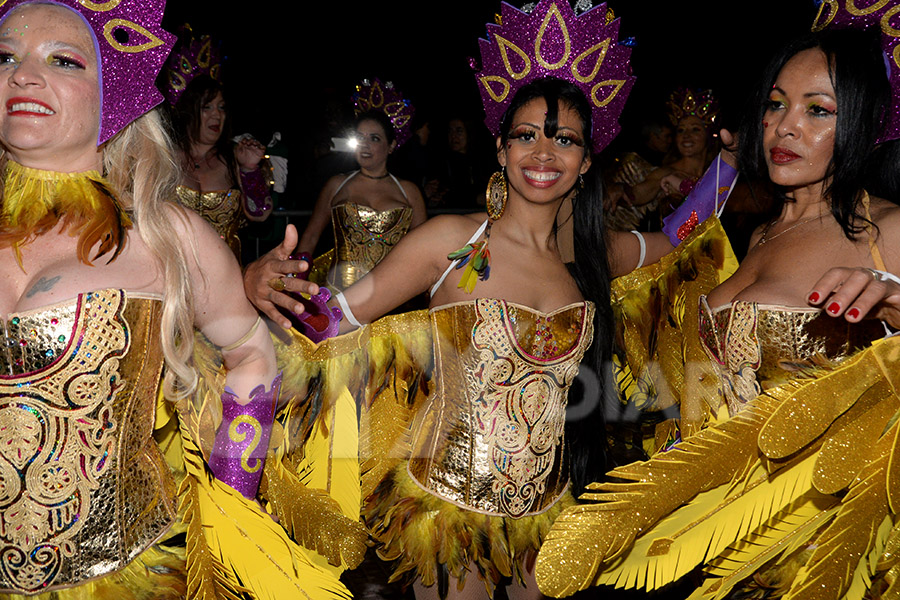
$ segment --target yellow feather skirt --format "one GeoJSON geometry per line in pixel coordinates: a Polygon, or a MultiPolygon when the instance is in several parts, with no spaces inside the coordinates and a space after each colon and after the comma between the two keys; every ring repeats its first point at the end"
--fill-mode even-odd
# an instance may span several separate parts
{"type": "Polygon", "coordinates": [[[403,461],[380,483],[364,502],[363,513],[368,528],[378,543],[378,555],[385,560],[394,561],[394,572],[390,580],[411,583],[418,577],[424,586],[435,585],[442,572],[457,579],[457,587],[461,590],[468,573],[474,568],[484,582],[489,594],[502,577],[516,577],[520,582],[523,562],[538,551],[553,522],[562,510],[576,503],[568,492],[544,513],[519,519],[489,515],[467,510],[425,491],[412,480],[407,471],[407,462],[403,461]]]}

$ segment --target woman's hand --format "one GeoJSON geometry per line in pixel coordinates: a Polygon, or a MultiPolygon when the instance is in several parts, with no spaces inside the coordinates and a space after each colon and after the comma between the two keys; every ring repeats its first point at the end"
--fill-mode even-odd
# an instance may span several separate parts
{"type": "Polygon", "coordinates": [[[676,171],[662,177],[660,181],[660,189],[668,196],[682,198],[686,196],[686,192],[682,187],[687,179],[691,181],[690,186],[687,190],[688,193],[696,182],[696,178],[692,178],[683,172],[676,171]]]}
{"type": "Polygon", "coordinates": [[[303,304],[286,292],[316,294],[319,290],[319,285],[291,276],[307,271],[310,266],[306,261],[291,260],[290,256],[297,245],[298,237],[296,228],[292,225],[287,225],[283,242],[278,246],[248,265],[244,273],[243,282],[245,293],[254,306],[285,329],[291,328],[291,322],[280,312],[279,306],[297,314],[303,313],[303,304]]]}
{"type": "Polygon", "coordinates": [[[265,155],[265,146],[257,140],[250,138],[243,138],[235,147],[234,152],[235,158],[241,170],[246,171],[253,171],[257,169],[261,160],[265,155]]]}
{"type": "Polygon", "coordinates": [[[893,329],[900,329],[900,285],[892,281],[883,281],[878,273],[872,269],[836,267],[828,270],[815,285],[808,296],[809,305],[824,307],[826,313],[834,317],[843,316],[847,321],[855,323],[867,318],[874,318],[887,322],[893,329]]]}
{"type": "Polygon", "coordinates": [[[738,168],[737,162],[738,142],[737,135],[732,133],[726,129],[722,129],[720,132],[720,139],[722,147],[721,155],[724,161],[730,166],[736,169],[738,168]]]}

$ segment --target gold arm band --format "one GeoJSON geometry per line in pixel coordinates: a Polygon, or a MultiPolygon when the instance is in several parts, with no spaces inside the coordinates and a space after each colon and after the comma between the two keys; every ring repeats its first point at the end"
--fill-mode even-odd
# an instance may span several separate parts
{"type": "Polygon", "coordinates": [[[239,339],[235,342],[221,348],[222,352],[226,352],[234,350],[246,343],[255,333],[261,322],[261,317],[258,316],[256,320],[249,330],[239,339]]]}

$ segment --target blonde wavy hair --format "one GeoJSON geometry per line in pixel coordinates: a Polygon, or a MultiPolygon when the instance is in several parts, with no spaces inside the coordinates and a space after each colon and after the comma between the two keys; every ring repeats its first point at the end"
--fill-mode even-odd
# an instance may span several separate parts
{"type": "MultiPolygon", "coordinates": [[[[103,152],[104,175],[117,195],[123,207],[131,211],[141,237],[156,257],[164,277],[164,300],[160,335],[166,366],[163,387],[166,398],[177,399],[190,395],[196,388],[198,377],[191,361],[194,341],[193,314],[193,292],[187,257],[172,221],[174,215],[182,218],[187,228],[187,219],[183,208],[167,201],[174,200],[176,187],[183,177],[180,163],[161,111],[157,108],[141,116],[123,129],[104,145],[103,152]]],[[[192,247],[194,261],[198,258],[196,247],[192,247]]]]}

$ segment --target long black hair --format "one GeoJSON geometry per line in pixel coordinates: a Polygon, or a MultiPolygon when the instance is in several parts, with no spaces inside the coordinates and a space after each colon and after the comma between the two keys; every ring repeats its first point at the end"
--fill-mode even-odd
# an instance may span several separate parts
{"type": "MultiPolygon", "coordinates": [[[[197,76],[193,79],[179,98],[174,108],[173,124],[175,131],[175,139],[185,156],[191,157],[191,143],[198,139],[201,123],[201,112],[204,106],[211,102],[220,92],[226,102],[226,116],[222,124],[221,133],[214,147],[215,151],[220,159],[225,163],[232,178],[236,172],[236,164],[231,137],[231,120],[227,110],[227,99],[223,85],[211,77],[205,74],[197,76]]],[[[231,183],[237,185],[236,180],[231,183]]]]}
{"type": "Polygon", "coordinates": [[[867,221],[860,207],[862,192],[866,190],[895,202],[899,201],[900,181],[897,143],[887,143],[876,149],[875,142],[882,130],[885,113],[889,106],[890,90],[878,36],[871,32],[852,30],[825,31],[807,35],[786,45],[769,63],[741,123],[739,159],[741,169],[752,176],[767,179],[767,169],[763,144],[763,120],[770,92],[785,64],[795,55],[805,50],[819,48],[826,56],[838,106],[833,156],[825,174],[830,180],[824,192],[830,201],[832,213],[847,237],[852,240],[866,228],[867,221]]]}
{"type": "MultiPolygon", "coordinates": [[[[582,361],[581,370],[590,374],[581,378],[586,397],[578,404],[568,403],[574,409],[567,414],[565,433],[568,444],[572,493],[579,495],[588,483],[601,479],[606,470],[606,434],[604,418],[604,404],[611,377],[608,372],[612,354],[612,311],[610,303],[610,276],[604,232],[602,204],[602,185],[596,161],[585,175],[583,184],[577,184],[573,204],[575,262],[570,267],[570,271],[583,297],[596,305],[593,343],[582,361]]],[[[519,90],[511,102],[501,124],[501,148],[506,146],[513,119],[520,108],[534,99],[544,99],[548,105],[543,134],[551,138],[557,134],[560,105],[574,110],[580,118],[586,154],[591,152],[591,107],[581,90],[570,82],[548,77],[530,83],[519,90]]]]}

